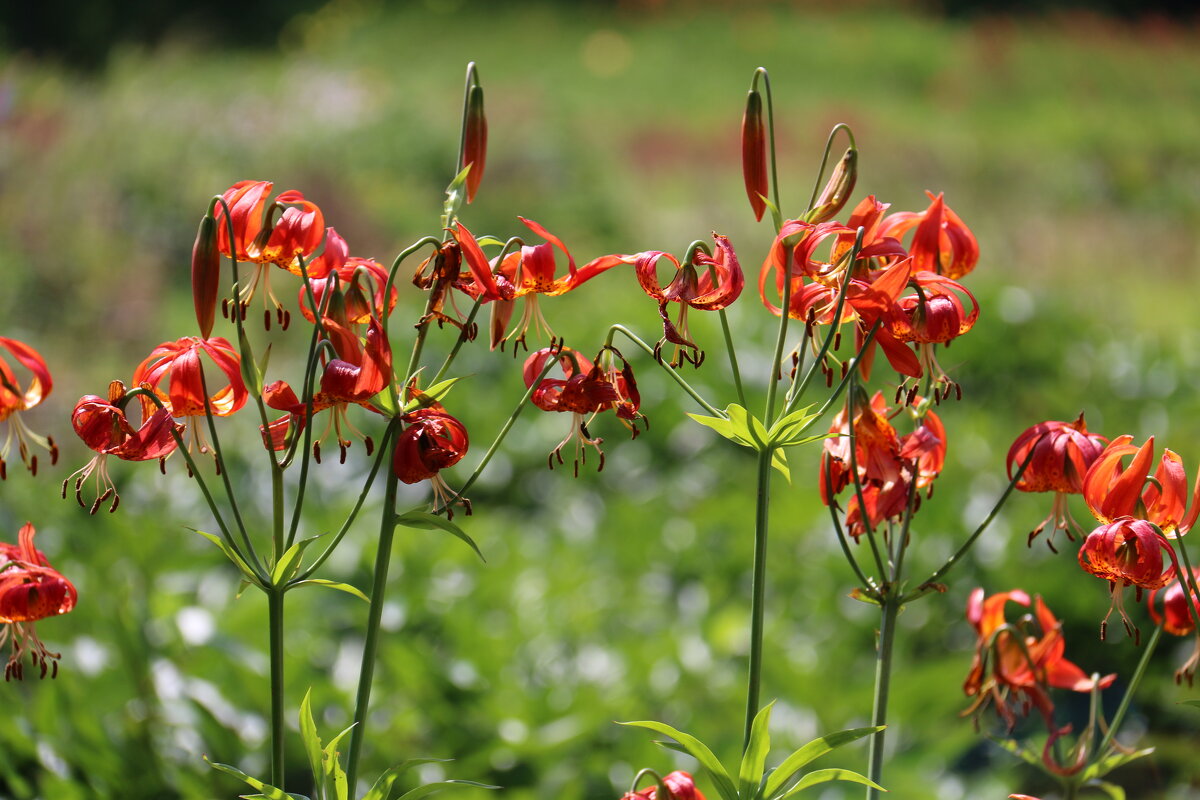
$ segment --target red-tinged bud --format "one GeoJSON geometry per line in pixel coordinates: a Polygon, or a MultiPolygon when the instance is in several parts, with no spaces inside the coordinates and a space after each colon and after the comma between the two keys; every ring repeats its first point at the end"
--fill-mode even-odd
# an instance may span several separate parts
{"type": "Polygon", "coordinates": [[[858,152],[856,148],[849,147],[835,168],[817,201],[806,217],[807,222],[815,224],[833,219],[845,205],[854,189],[857,178],[857,166],[858,152]]]}
{"type": "Polygon", "coordinates": [[[751,89],[748,94],[741,130],[741,142],[744,180],[749,201],[757,222],[762,219],[766,206],[764,199],[768,193],[767,152],[766,130],[763,120],[763,107],[761,94],[757,90],[751,89]]]}
{"type": "Polygon", "coordinates": [[[459,169],[471,166],[466,179],[467,203],[471,203],[481,182],[485,167],[488,129],[484,106],[484,97],[482,87],[477,84],[470,88],[467,99],[464,123],[463,159],[459,169]]]}
{"type": "Polygon", "coordinates": [[[220,252],[218,248],[217,225],[214,217],[210,214],[202,218],[194,245],[191,266],[191,275],[194,304],[197,321],[199,325],[201,338],[207,339],[210,335],[213,327],[220,280],[220,252]]]}

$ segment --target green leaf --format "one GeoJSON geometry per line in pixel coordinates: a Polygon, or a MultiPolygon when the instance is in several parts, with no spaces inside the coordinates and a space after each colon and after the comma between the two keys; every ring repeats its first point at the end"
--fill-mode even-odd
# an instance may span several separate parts
{"type": "Polygon", "coordinates": [[[449,394],[450,390],[462,377],[455,377],[440,382],[420,392],[420,396],[409,401],[404,405],[403,413],[409,413],[423,407],[427,407],[433,403],[438,402],[449,394]]]}
{"type": "Polygon", "coordinates": [[[354,727],[354,723],[335,736],[325,747],[321,754],[324,779],[332,782],[333,789],[336,800],[348,800],[348,786],[347,777],[341,766],[338,756],[338,746],[354,727]]]}
{"type": "Polygon", "coordinates": [[[790,476],[790,470],[788,466],[785,453],[782,449],[775,449],[772,453],[772,459],[771,466],[782,474],[789,484],[791,483],[790,476]]]}
{"type": "Polygon", "coordinates": [[[1081,779],[1085,781],[1102,777],[1118,767],[1135,760],[1141,758],[1154,752],[1154,748],[1147,748],[1129,753],[1114,753],[1088,766],[1081,775],[1081,779]]]}
{"type": "Polygon", "coordinates": [[[443,208],[442,227],[447,228],[455,218],[465,199],[465,193],[463,189],[470,166],[466,165],[456,176],[446,189],[446,197],[443,208]]]}
{"type": "Polygon", "coordinates": [[[1200,700],[1188,700],[1184,701],[1181,701],[1181,704],[1195,707],[1200,708],[1200,700]]]}
{"type": "Polygon", "coordinates": [[[663,723],[652,721],[634,721],[619,724],[645,728],[668,736],[676,740],[690,756],[696,759],[709,775],[724,800],[738,800],[738,793],[729,775],[708,747],[694,737],[663,723]]]}
{"type": "Polygon", "coordinates": [[[772,443],[781,444],[802,432],[812,420],[818,418],[820,414],[809,414],[812,404],[803,408],[789,413],[778,419],[772,426],[769,432],[769,438],[772,443]]]}
{"type": "Polygon", "coordinates": [[[503,246],[507,241],[500,239],[493,235],[485,235],[476,237],[476,242],[482,246],[503,246]]]}
{"type": "Polygon", "coordinates": [[[419,510],[412,510],[395,517],[395,524],[417,529],[439,529],[449,533],[467,544],[472,548],[482,561],[487,562],[475,541],[457,525],[445,518],[419,510]]]}
{"type": "Polygon", "coordinates": [[[268,800],[310,800],[305,796],[286,793],[282,790],[250,776],[235,767],[210,760],[204,755],[204,760],[214,768],[238,778],[257,790],[261,793],[260,797],[264,797],[268,800]]]}
{"type": "Polygon", "coordinates": [[[287,549],[277,562],[272,570],[271,577],[272,581],[276,586],[281,585],[298,571],[304,552],[310,544],[326,534],[321,534],[297,542],[287,549]]]}
{"type": "Polygon", "coordinates": [[[1008,739],[993,739],[994,742],[1007,751],[1030,764],[1039,767],[1042,765],[1041,757],[1026,748],[1016,741],[1008,739]]]}
{"type": "Polygon", "coordinates": [[[406,771],[414,766],[427,763],[447,762],[451,759],[424,758],[413,758],[391,767],[380,776],[370,790],[363,796],[362,800],[387,800],[391,793],[391,789],[395,781],[406,771]]]}
{"type": "Polygon", "coordinates": [[[833,781],[842,781],[861,784],[883,791],[887,790],[860,774],[850,770],[831,768],[811,772],[807,774],[799,781],[785,794],[780,799],[789,797],[812,786],[833,781]]]}
{"type": "Polygon", "coordinates": [[[289,589],[301,586],[308,585],[322,586],[348,593],[364,601],[369,603],[369,599],[362,591],[350,584],[323,579],[308,579],[289,584],[289,589]]]}
{"type": "MultiPolygon", "coordinates": [[[[251,794],[239,795],[242,800],[271,800],[273,796],[260,793],[251,794]]],[[[285,796],[291,800],[311,800],[308,796],[292,793],[287,793],[285,796]]]]}
{"type": "Polygon", "coordinates": [[[780,789],[801,769],[814,760],[846,744],[884,729],[885,725],[844,730],[829,734],[809,742],[789,755],[768,778],[764,787],[764,793],[767,798],[773,798],[780,789]]]}
{"type": "Polygon", "coordinates": [[[458,785],[470,786],[487,789],[499,789],[499,786],[485,784],[477,782],[464,780],[445,780],[422,785],[411,790],[400,796],[399,800],[416,800],[434,792],[445,786],[458,785]]]}
{"type": "Polygon", "coordinates": [[[247,563],[239,556],[235,550],[226,543],[224,539],[218,536],[194,529],[190,529],[209,540],[219,547],[229,560],[234,563],[245,576],[249,582],[262,588],[262,585],[258,577],[247,563]]]}
{"type": "Polygon", "coordinates": [[[734,428],[730,420],[722,417],[713,417],[690,413],[686,415],[700,424],[710,428],[723,437],[743,446],[749,447],[753,447],[752,442],[745,438],[741,437],[734,432],[734,428]]]}
{"type": "Polygon", "coordinates": [[[326,795],[324,789],[322,755],[322,746],[311,711],[311,687],[306,693],[300,707],[299,718],[299,726],[303,744],[314,780],[314,800],[326,800],[326,795]]]}
{"type": "Polygon", "coordinates": [[[741,406],[735,403],[731,403],[726,407],[725,412],[729,419],[735,433],[747,440],[753,448],[760,451],[767,446],[767,433],[762,423],[741,406]]]}
{"type": "Polygon", "coordinates": [[[740,800],[751,800],[757,796],[761,785],[767,755],[770,749],[769,721],[774,701],[757,712],[751,726],[750,736],[739,767],[739,779],[738,788],[740,800]]]}
{"type": "Polygon", "coordinates": [[[1113,800],[1126,800],[1126,794],[1123,788],[1115,784],[1103,781],[1094,780],[1085,784],[1089,787],[1098,789],[1108,795],[1113,800]]]}

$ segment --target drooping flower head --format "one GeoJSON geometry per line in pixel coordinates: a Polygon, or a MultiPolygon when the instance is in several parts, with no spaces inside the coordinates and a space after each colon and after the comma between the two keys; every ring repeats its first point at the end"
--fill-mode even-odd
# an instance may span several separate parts
{"type": "Polygon", "coordinates": [[[34,666],[40,668],[41,678],[49,671],[52,677],[56,676],[58,653],[49,651],[36,635],[33,624],[39,620],[69,612],[76,604],[77,592],[74,586],[48,563],[44,555],[33,547],[35,531],[31,523],[26,523],[19,532],[18,546],[0,543],[0,647],[11,640],[11,653],[5,669],[5,680],[23,678],[24,657],[28,653],[34,666]]]}
{"type": "Polygon", "coordinates": [[[594,448],[599,457],[598,470],[604,467],[604,455],[600,447],[603,439],[590,435],[588,425],[597,413],[612,409],[635,438],[639,432],[638,423],[646,419],[640,412],[640,397],[631,367],[616,348],[606,345],[591,362],[572,348],[544,348],[531,354],[524,363],[523,374],[526,387],[533,387],[531,402],[543,411],[570,412],[572,416],[571,431],[549,454],[548,465],[553,468],[555,460],[560,464],[564,463],[561,451],[570,441],[575,443],[575,473],[577,477],[580,462],[586,462],[586,447],[594,448]],[[563,378],[540,377],[551,364],[558,364],[563,378]]]}
{"type": "MultiPolygon", "coordinates": [[[[1192,654],[1175,673],[1176,682],[1186,679],[1191,686],[1196,669],[1200,666],[1200,633],[1197,629],[1195,620],[1200,614],[1200,600],[1193,595],[1190,587],[1184,579],[1185,572],[1180,570],[1165,587],[1151,590],[1147,602],[1152,619],[1156,625],[1161,625],[1166,632],[1178,636],[1194,635],[1194,646],[1192,654]]],[[[1192,581],[1200,583],[1200,567],[1192,569],[1192,581]]]]}
{"type": "Polygon", "coordinates": [[[1087,431],[1083,413],[1074,422],[1052,421],[1042,422],[1027,429],[1015,440],[1007,454],[1006,464],[1010,481],[1023,463],[1029,462],[1014,488],[1026,492],[1051,492],[1055,494],[1052,512],[1029,535],[1028,544],[1050,524],[1047,545],[1054,551],[1053,538],[1056,531],[1063,530],[1069,539],[1074,541],[1073,531],[1085,536],[1086,532],[1070,515],[1067,499],[1070,494],[1082,494],[1084,477],[1108,444],[1108,438],[1087,431]]]}
{"type": "Polygon", "coordinates": [[[232,345],[222,337],[204,339],[185,337],[173,342],[164,342],[154,349],[135,370],[133,383],[150,389],[170,411],[172,416],[188,418],[193,440],[199,443],[200,452],[209,452],[198,422],[209,409],[214,416],[229,416],[242,408],[249,396],[241,374],[240,358],[232,345]],[[201,355],[207,357],[218,369],[205,371],[201,355]]]}
{"type": "Polygon", "coordinates": [[[1166,585],[1175,573],[1175,556],[1162,530],[1151,521],[1124,516],[1098,527],[1088,535],[1078,554],[1078,562],[1087,572],[1109,581],[1112,595],[1112,603],[1101,624],[1101,638],[1104,639],[1108,618],[1114,609],[1118,610],[1128,634],[1137,640],[1139,631],[1125,611],[1123,605],[1125,588],[1135,586],[1138,601],[1143,589],[1157,589],[1166,585]],[[1168,562],[1164,562],[1163,552],[1168,555],[1168,562]]]}
{"type": "Polygon", "coordinates": [[[932,394],[936,403],[953,391],[960,394],[957,384],[952,381],[936,359],[934,346],[939,344],[947,346],[955,339],[971,330],[978,318],[980,307],[974,295],[959,283],[927,271],[914,271],[909,280],[910,293],[901,295],[883,320],[883,334],[902,343],[916,343],[922,373],[927,369],[938,387],[932,394]]]}
{"type": "Polygon", "coordinates": [[[21,419],[21,413],[39,405],[51,392],[53,385],[52,378],[44,360],[32,347],[17,340],[0,336],[0,422],[8,422],[3,442],[0,446],[0,480],[4,479],[7,471],[6,462],[15,438],[19,456],[28,469],[36,475],[38,464],[37,456],[30,448],[34,445],[49,452],[52,464],[57,463],[58,449],[51,437],[43,437],[30,430],[21,419]],[[4,357],[3,351],[7,351],[29,374],[29,380],[22,382],[4,357]]]}
{"type": "Polygon", "coordinates": [[[977,632],[977,641],[971,669],[964,684],[964,694],[975,699],[963,715],[974,714],[992,704],[1010,731],[1018,715],[1026,715],[1031,707],[1038,709],[1051,731],[1058,730],[1053,721],[1053,705],[1048,692],[1051,687],[1080,692],[1091,692],[1095,687],[1106,688],[1115,680],[1115,673],[1094,681],[1075,664],[1064,658],[1065,644],[1059,622],[1039,596],[1034,603],[1035,614],[1009,624],[1005,617],[1005,607],[1009,600],[1027,608],[1030,604],[1030,596],[1018,589],[986,597],[983,588],[978,588],[970,594],[966,617],[977,632]]]}
{"type": "Polygon", "coordinates": [[[126,388],[121,381],[113,381],[110,385],[107,399],[93,395],[86,395],[79,400],[72,414],[72,425],[78,437],[97,454],[83,467],[63,482],[62,492],[65,499],[68,485],[74,478],[74,491],[78,504],[94,513],[111,497],[110,513],[116,510],[120,498],[108,474],[106,461],[109,455],[129,461],[164,459],[176,449],[175,432],[181,432],[184,427],[173,422],[170,410],[166,408],[151,411],[146,403],[139,403],[143,420],[136,429],[127,416],[126,388]],[[84,501],[82,490],[85,480],[95,476],[95,499],[89,507],[84,501]]]}
{"type": "Polygon", "coordinates": [[[851,400],[853,427],[848,422],[845,408],[835,418],[823,447],[819,485],[822,501],[827,505],[834,505],[839,494],[852,488],[845,510],[845,523],[848,533],[856,539],[885,520],[896,519],[906,512],[911,498],[915,511],[920,498],[916,490],[925,489],[927,494],[932,492],[932,485],[944,465],[946,450],[946,434],[940,419],[932,410],[926,409],[913,431],[901,437],[889,421],[904,408],[889,408],[881,392],[877,392],[869,401],[860,393],[851,400]]]}
{"type": "Polygon", "coordinates": [[[671,362],[672,368],[687,360],[698,367],[703,358],[703,353],[693,341],[687,323],[688,308],[709,311],[720,310],[729,306],[739,297],[744,286],[744,276],[736,255],[728,239],[714,232],[715,256],[697,248],[688,263],[682,264],[671,254],[658,251],[649,251],[636,254],[634,264],[636,274],[643,291],[659,303],[659,314],[663,321],[664,337],[656,347],[656,354],[667,341],[675,345],[675,355],[671,362]],[[664,260],[673,267],[674,275],[666,287],[662,285],[657,276],[658,267],[664,260]],[[680,304],[679,318],[673,324],[667,312],[668,305],[673,302],[680,304]]]}
{"type": "Polygon", "coordinates": [[[668,798],[659,798],[657,783],[647,788],[626,793],[621,800],[705,800],[704,796],[696,786],[693,778],[689,773],[682,771],[674,771],[663,777],[662,782],[666,787],[669,794],[668,798]]]}
{"type": "Polygon", "coordinates": [[[399,297],[394,286],[386,303],[384,297],[389,271],[380,263],[372,259],[350,256],[347,242],[331,227],[326,230],[325,246],[321,254],[315,257],[308,266],[309,283],[312,287],[315,298],[309,297],[307,286],[302,284],[299,290],[298,304],[302,314],[309,322],[316,322],[311,307],[313,299],[319,309],[326,305],[326,294],[330,286],[335,284],[342,293],[345,321],[353,325],[364,325],[373,317],[381,319],[391,313],[399,297]]]}
{"type": "Polygon", "coordinates": [[[1093,514],[1101,522],[1108,523],[1122,517],[1133,517],[1149,521],[1170,537],[1187,532],[1195,522],[1200,508],[1195,496],[1200,495],[1200,479],[1196,484],[1190,512],[1187,511],[1187,478],[1180,457],[1168,448],[1164,450],[1153,478],[1149,475],[1154,453],[1154,437],[1149,438],[1141,447],[1131,444],[1133,436],[1124,435],[1114,439],[1095,461],[1084,477],[1083,488],[1084,498],[1093,514]],[[1132,456],[1128,466],[1122,467],[1122,458],[1132,456]]]}
{"type": "MultiPolygon", "coordinates": [[[[468,451],[469,439],[466,427],[439,404],[419,409],[403,416],[402,420],[406,426],[399,435],[396,445],[392,467],[395,475],[402,482],[410,485],[429,479],[438,506],[447,507],[448,515],[453,516],[448,507],[455,495],[447,486],[439,472],[458,463],[468,451]]],[[[470,502],[465,498],[459,498],[467,513],[471,511],[470,502]]]]}
{"type": "Polygon", "coordinates": [[[880,225],[879,235],[901,239],[911,230],[916,228],[908,251],[914,260],[914,268],[919,271],[931,271],[952,280],[957,280],[973,270],[979,258],[978,243],[970,230],[963,222],[944,202],[943,194],[927,193],[931,200],[930,206],[922,213],[900,212],[887,216],[880,225]]]}

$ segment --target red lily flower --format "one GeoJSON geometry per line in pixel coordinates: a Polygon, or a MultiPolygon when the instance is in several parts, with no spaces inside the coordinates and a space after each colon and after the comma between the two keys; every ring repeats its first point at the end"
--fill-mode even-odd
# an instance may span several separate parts
{"type": "MultiPolygon", "coordinates": [[[[407,414],[402,419],[408,426],[400,433],[396,444],[392,466],[394,474],[402,482],[410,485],[428,479],[433,490],[436,505],[448,508],[456,496],[441,477],[440,471],[457,464],[468,451],[469,439],[465,426],[437,403],[407,414]]],[[[471,511],[470,501],[465,498],[459,498],[469,515],[471,511]]]]}
{"type": "Polygon", "coordinates": [[[89,508],[93,515],[109,497],[113,498],[109,511],[115,512],[120,499],[108,474],[106,460],[110,454],[126,461],[142,461],[167,458],[176,448],[175,432],[182,432],[184,427],[173,422],[170,410],[165,408],[148,413],[147,404],[141,404],[143,421],[136,430],[128,419],[122,401],[126,394],[124,383],[115,380],[110,385],[107,399],[92,395],[81,397],[72,414],[72,425],[83,442],[97,454],[82,468],[62,483],[62,494],[65,499],[68,483],[74,478],[75,496],[80,506],[86,508],[82,495],[82,487],[85,480],[94,475],[96,479],[96,498],[89,508]]]}
{"type": "MultiPolygon", "coordinates": [[[[1189,603],[1198,615],[1200,612],[1200,601],[1195,598],[1183,579],[1183,572],[1177,571],[1174,577],[1164,588],[1151,590],[1147,603],[1152,619],[1156,625],[1161,625],[1166,632],[1178,636],[1185,636],[1195,633],[1193,653],[1175,673],[1177,683],[1186,679],[1191,686],[1196,671],[1200,664],[1200,634],[1197,630],[1192,612],[1189,608],[1189,603]],[[1162,615],[1158,612],[1158,601],[1161,596],[1162,615]]],[[[1192,569],[1192,578],[1200,582],[1200,567],[1192,569]]]]}
{"type": "Polygon", "coordinates": [[[714,232],[715,258],[700,250],[696,251],[691,262],[683,266],[669,253],[650,251],[638,254],[634,263],[636,275],[643,290],[651,297],[659,302],[659,311],[664,327],[664,339],[659,342],[659,348],[668,341],[676,345],[676,356],[670,364],[676,368],[684,359],[698,366],[704,355],[691,339],[687,324],[688,307],[700,310],[720,310],[729,306],[739,297],[744,285],[744,276],[734,251],[727,238],[714,232]],[[664,258],[674,266],[675,275],[665,289],[657,278],[657,266],[664,258]],[[671,301],[680,304],[680,312],[677,325],[670,321],[666,308],[671,301]],[[692,354],[681,352],[681,348],[689,348],[692,354]],[[702,267],[703,273],[698,275],[696,266],[702,267]]]}
{"type": "Polygon", "coordinates": [[[867,529],[867,522],[873,528],[885,520],[897,518],[907,510],[910,494],[916,488],[932,492],[932,484],[944,465],[946,446],[945,430],[938,416],[928,409],[915,431],[900,437],[889,421],[901,409],[889,409],[882,394],[878,391],[868,404],[862,397],[854,400],[854,461],[851,460],[849,428],[844,409],[834,420],[830,430],[834,435],[824,441],[819,486],[822,501],[828,506],[836,502],[835,497],[852,484],[855,464],[866,512],[865,522],[856,489],[847,503],[845,523],[848,533],[857,540],[867,529]]]}
{"type": "Polygon", "coordinates": [[[1106,688],[1115,680],[1115,673],[1094,681],[1076,665],[1064,658],[1065,645],[1060,624],[1039,596],[1035,600],[1035,616],[1041,635],[1035,636],[1027,629],[1032,620],[1026,618],[1014,624],[1006,621],[1003,609],[1009,600],[1026,607],[1030,605],[1029,595],[1019,589],[986,597],[983,589],[978,588],[970,596],[967,609],[967,619],[977,631],[978,637],[972,665],[964,686],[965,695],[976,698],[963,715],[974,713],[992,703],[1010,730],[1014,726],[1017,714],[1025,715],[1031,707],[1036,707],[1053,732],[1053,705],[1047,692],[1050,687],[1090,693],[1095,687],[1106,688]]]}
{"type": "Polygon", "coordinates": [[[1109,610],[1101,624],[1101,639],[1105,637],[1108,618],[1114,609],[1118,610],[1128,634],[1137,640],[1138,630],[1123,608],[1124,590],[1130,586],[1137,586],[1137,600],[1141,599],[1141,589],[1157,589],[1166,585],[1176,573],[1175,557],[1161,529],[1150,521],[1124,516],[1099,527],[1088,535],[1078,554],[1079,563],[1088,572],[1109,581],[1113,599],[1109,610]],[[1164,569],[1163,551],[1168,555],[1171,564],[1164,569]]]}
{"type": "Polygon", "coordinates": [[[646,418],[640,412],[640,397],[631,367],[616,348],[606,345],[591,362],[571,348],[544,348],[531,354],[524,363],[523,374],[526,387],[535,387],[531,399],[534,405],[545,411],[571,412],[573,416],[571,431],[550,453],[547,464],[553,469],[555,459],[562,465],[561,449],[574,440],[576,448],[575,473],[577,477],[580,462],[586,462],[586,447],[593,447],[599,456],[598,471],[604,467],[604,455],[599,446],[604,440],[590,435],[587,425],[597,413],[611,409],[636,438],[639,432],[637,422],[646,418]],[[551,358],[555,359],[564,374],[562,379],[539,378],[551,358]],[[613,358],[622,360],[620,370],[612,362],[613,358]]]}
{"type": "MultiPolygon", "coordinates": [[[[266,201],[273,187],[272,182],[247,180],[236,183],[222,195],[230,210],[229,216],[233,229],[233,237],[231,241],[223,207],[219,203],[216,209],[218,248],[224,256],[257,264],[253,277],[243,285],[237,301],[245,308],[261,281],[281,323],[286,328],[287,316],[271,290],[267,265],[275,264],[297,275],[302,275],[301,263],[319,248],[325,232],[323,214],[317,206],[304,198],[302,193],[292,190],[281,193],[268,208],[266,201]],[[274,216],[280,209],[283,213],[276,223],[274,216]]],[[[270,314],[268,310],[265,318],[269,326],[270,314]]]]}
{"type": "MultiPolygon", "coordinates": [[[[385,307],[384,295],[389,273],[383,265],[373,259],[350,257],[346,241],[331,227],[326,229],[325,248],[308,266],[308,273],[318,309],[322,307],[326,290],[335,280],[345,299],[345,316],[348,324],[366,324],[372,316],[382,318],[391,312],[398,299],[398,291],[393,287],[385,307]]],[[[315,322],[307,287],[302,285],[299,290],[299,305],[302,315],[310,322],[315,322]]]]}
{"type": "MultiPolygon", "coordinates": [[[[364,440],[368,456],[373,450],[373,442],[350,422],[346,412],[350,403],[376,410],[368,402],[381,392],[392,378],[392,360],[390,346],[377,319],[370,316],[365,347],[361,344],[358,337],[345,326],[332,319],[327,319],[323,324],[338,357],[325,364],[319,390],[312,397],[312,414],[330,408],[335,409],[329,424],[314,444],[314,456],[320,461],[320,444],[332,428],[337,438],[340,452],[340,462],[344,463],[351,440],[343,431],[364,440]]],[[[263,433],[265,442],[274,450],[282,450],[288,445],[289,436],[297,435],[306,423],[308,407],[285,381],[275,381],[264,388],[264,401],[269,407],[288,412],[286,416],[276,420],[263,433]]]]}
{"type": "Polygon", "coordinates": [[[1165,449],[1152,480],[1148,479],[1148,471],[1153,458],[1154,442],[1153,436],[1140,448],[1131,444],[1133,436],[1125,435],[1115,438],[1092,465],[1084,477],[1083,488],[1084,498],[1095,517],[1102,522],[1108,523],[1122,517],[1134,517],[1147,520],[1157,526],[1170,537],[1187,532],[1195,522],[1200,509],[1200,478],[1194,488],[1191,511],[1185,515],[1187,499],[1186,474],[1179,456],[1169,449],[1165,449]],[[1121,460],[1132,453],[1133,457],[1127,468],[1122,469],[1121,460]]]}
{"type": "MultiPolygon", "coordinates": [[[[682,771],[673,771],[661,779],[668,791],[670,797],[661,800],[705,800],[704,796],[695,785],[694,779],[689,773],[682,771]]],[[[658,785],[656,784],[641,790],[626,793],[621,800],[660,800],[657,795],[658,785]]]]}
{"type": "Polygon", "coordinates": [[[934,195],[927,191],[932,203],[923,213],[900,212],[890,215],[881,223],[879,235],[901,239],[911,229],[916,228],[909,252],[913,258],[916,270],[933,272],[952,280],[957,280],[973,270],[979,258],[978,243],[970,230],[963,222],[944,202],[943,194],[934,195]]]}
{"type": "Polygon", "coordinates": [[[0,481],[6,477],[7,467],[6,462],[14,437],[22,462],[36,476],[38,463],[37,456],[30,451],[30,444],[35,445],[50,452],[52,466],[57,462],[58,449],[51,437],[43,437],[30,431],[21,419],[20,413],[39,405],[51,392],[53,385],[50,373],[43,359],[32,347],[17,340],[0,336],[0,348],[9,352],[19,364],[30,372],[30,378],[23,388],[8,362],[0,354],[0,422],[9,421],[8,430],[0,447],[0,481]]]}
{"type": "Polygon", "coordinates": [[[57,660],[60,654],[49,651],[36,635],[33,622],[72,611],[77,601],[77,591],[71,583],[48,563],[44,555],[33,547],[35,531],[31,523],[27,523],[20,529],[18,546],[0,543],[0,646],[11,639],[12,651],[5,669],[5,680],[23,678],[23,657],[28,652],[34,665],[40,668],[41,677],[45,677],[49,668],[52,677],[57,676],[57,660]]]}
{"type": "Polygon", "coordinates": [[[1082,411],[1075,422],[1048,421],[1032,426],[1017,437],[1007,454],[1006,464],[1010,481],[1020,465],[1030,460],[1015,488],[1025,492],[1055,492],[1052,512],[1029,534],[1028,545],[1049,525],[1051,526],[1047,544],[1054,551],[1053,537],[1056,530],[1063,530],[1070,541],[1074,541],[1073,530],[1084,536],[1087,532],[1070,516],[1067,497],[1072,494],[1083,494],[1083,477],[1100,456],[1108,442],[1106,437],[1088,432],[1082,411]]]}
{"type": "MultiPolygon", "coordinates": [[[[561,240],[538,223],[518,216],[524,225],[547,242],[533,246],[523,246],[520,251],[507,255],[499,265],[492,263],[488,273],[495,272],[495,280],[499,285],[507,284],[513,288],[512,296],[497,298],[494,302],[490,327],[492,349],[515,337],[515,343],[522,344],[527,330],[531,324],[551,337],[552,346],[555,341],[554,335],[537,304],[537,295],[558,296],[576,288],[592,278],[621,262],[621,258],[601,257],[579,268],[561,240]],[[513,331],[505,333],[512,315],[515,299],[526,299],[522,319],[513,331]],[[564,275],[556,277],[557,266],[554,253],[556,247],[567,257],[569,271],[564,275]]],[[[472,273],[478,269],[472,265],[472,273]]],[[[470,255],[464,248],[464,254],[470,255]]]]}
{"type": "Polygon", "coordinates": [[[891,360],[897,342],[917,343],[920,367],[917,375],[909,377],[918,377],[929,369],[939,387],[934,393],[934,402],[939,402],[952,391],[961,392],[937,362],[933,345],[949,343],[972,328],[978,317],[980,308],[977,299],[961,284],[931,272],[914,272],[909,281],[914,293],[901,296],[883,319],[883,327],[877,332],[877,339],[891,360]],[[966,308],[963,298],[968,299],[972,305],[970,312],[966,308]]]}

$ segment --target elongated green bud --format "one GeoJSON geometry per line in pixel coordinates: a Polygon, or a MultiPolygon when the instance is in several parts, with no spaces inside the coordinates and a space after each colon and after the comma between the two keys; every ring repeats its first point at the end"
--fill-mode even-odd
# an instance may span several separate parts
{"type": "Polygon", "coordinates": [[[748,93],[741,131],[741,141],[744,181],[748,198],[756,220],[761,220],[766,207],[765,198],[769,190],[768,175],[766,129],[763,119],[763,105],[761,93],[755,88],[748,93]]]}
{"type": "Polygon", "coordinates": [[[194,245],[191,266],[192,287],[195,311],[202,338],[207,339],[212,331],[220,282],[220,254],[217,242],[217,225],[214,216],[208,214],[202,218],[194,245]]]}
{"type": "Polygon", "coordinates": [[[857,178],[857,164],[858,152],[856,148],[849,147],[835,168],[814,206],[806,216],[806,221],[814,224],[830,220],[837,215],[847,202],[855,186],[857,178]]]}
{"type": "Polygon", "coordinates": [[[463,158],[460,168],[471,167],[466,179],[467,203],[472,202],[482,179],[485,165],[488,133],[486,116],[484,110],[484,96],[482,87],[477,84],[469,90],[464,123],[463,158]]]}

